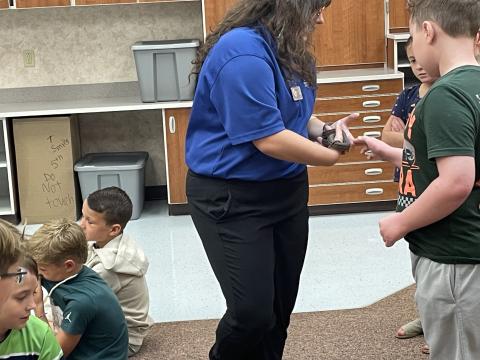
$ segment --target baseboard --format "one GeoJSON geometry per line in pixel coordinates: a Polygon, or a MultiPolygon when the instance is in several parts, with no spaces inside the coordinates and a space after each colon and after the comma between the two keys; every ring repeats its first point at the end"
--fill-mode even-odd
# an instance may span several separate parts
{"type": "Polygon", "coordinates": [[[165,185],[159,185],[157,186],[146,186],[145,188],[145,192],[144,197],[145,201],[158,200],[166,200],[167,198],[167,186],[165,185]]]}

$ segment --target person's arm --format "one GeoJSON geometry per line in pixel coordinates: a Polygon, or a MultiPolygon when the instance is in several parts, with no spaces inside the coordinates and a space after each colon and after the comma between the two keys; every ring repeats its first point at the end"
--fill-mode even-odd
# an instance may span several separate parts
{"type": "Polygon", "coordinates": [[[439,175],[426,189],[416,201],[400,213],[393,214],[385,218],[380,221],[380,232],[385,242],[386,246],[392,246],[395,242],[403,237],[408,233],[414,230],[427,226],[444,218],[457,209],[465,200],[471,192],[475,181],[475,162],[473,157],[465,156],[450,156],[436,159],[439,175]]]}
{"type": "MultiPolygon", "coordinates": [[[[283,130],[272,135],[253,141],[253,143],[258,150],[267,155],[277,159],[317,166],[329,166],[335,164],[338,160],[340,153],[335,150],[329,149],[321,145],[317,142],[313,142],[289,130],[283,130]]],[[[342,130],[347,136],[352,137],[348,129],[348,124],[359,117],[357,113],[353,113],[336,121],[333,126],[337,129],[336,138],[342,138],[342,130]]],[[[324,122],[317,118],[312,116],[309,121],[307,128],[309,137],[315,139],[322,136],[324,122]]]]}
{"type": "Polygon", "coordinates": [[[383,129],[382,134],[381,140],[391,146],[399,148],[403,147],[404,136],[403,135],[403,130],[405,126],[401,118],[394,115],[390,115],[389,119],[388,119],[386,124],[383,129]]]}
{"type": "Polygon", "coordinates": [[[253,143],[258,150],[267,155],[277,159],[282,160],[305,164],[319,166],[331,166],[338,160],[340,153],[334,150],[329,149],[316,142],[313,142],[296,133],[289,130],[283,130],[275,134],[253,141],[253,143]]]}
{"type": "Polygon", "coordinates": [[[77,335],[68,334],[61,329],[59,329],[56,335],[56,338],[61,347],[64,354],[65,358],[69,358],[68,357],[78,344],[83,334],[77,335]]]}
{"type": "Polygon", "coordinates": [[[378,139],[372,137],[364,136],[358,136],[354,141],[354,145],[362,145],[363,147],[361,150],[362,153],[365,153],[368,159],[378,159],[390,162],[400,169],[402,162],[402,157],[403,149],[393,147],[378,139]]]}

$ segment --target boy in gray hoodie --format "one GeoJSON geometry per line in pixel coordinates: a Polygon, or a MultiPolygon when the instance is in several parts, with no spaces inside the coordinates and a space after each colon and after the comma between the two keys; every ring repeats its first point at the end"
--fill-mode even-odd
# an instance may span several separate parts
{"type": "Polygon", "coordinates": [[[86,265],[96,271],[107,283],[112,289],[118,299],[127,321],[129,340],[129,356],[135,355],[139,351],[146,333],[152,323],[148,315],[149,309],[149,294],[145,276],[149,263],[144,253],[130,236],[122,233],[132,214],[132,202],[126,193],[118,187],[109,187],[92,192],[83,203],[82,211],[83,215],[80,224],[89,242],[88,247],[88,256],[86,265]]]}

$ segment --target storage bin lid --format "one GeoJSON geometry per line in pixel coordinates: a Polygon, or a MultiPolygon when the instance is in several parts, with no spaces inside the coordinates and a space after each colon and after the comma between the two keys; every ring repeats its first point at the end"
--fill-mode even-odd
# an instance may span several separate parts
{"type": "Polygon", "coordinates": [[[198,39],[182,39],[180,40],[173,40],[151,41],[143,41],[137,42],[132,45],[132,50],[153,50],[166,49],[187,48],[198,47],[200,43],[198,39]]]}
{"type": "Polygon", "coordinates": [[[113,153],[91,153],[87,154],[74,165],[74,170],[78,172],[106,171],[117,170],[135,170],[144,168],[146,160],[148,159],[148,152],[115,152],[113,153]]]}

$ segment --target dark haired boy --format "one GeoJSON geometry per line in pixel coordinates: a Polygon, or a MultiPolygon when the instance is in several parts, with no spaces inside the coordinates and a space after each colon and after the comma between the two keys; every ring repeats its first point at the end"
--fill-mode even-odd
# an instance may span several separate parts
{"type": "Polygon", "coordinates": [[[123,232],[125,227],[132,215],[132,202],[126,193],[118,187],[109,187],[92,192],[84,202],[82,209],[83,216],[80,224],[86,236],[87,241],[91,241],[88,245],[88,258],[86,264],[101,276],[113,290],[119,301],[127,321],[129,337],[129,356],[136,355],[151,324],[148,314],[149,308],[149,294],[145,276],[149,263],[144,253],[132,238],[123,232]]]}

